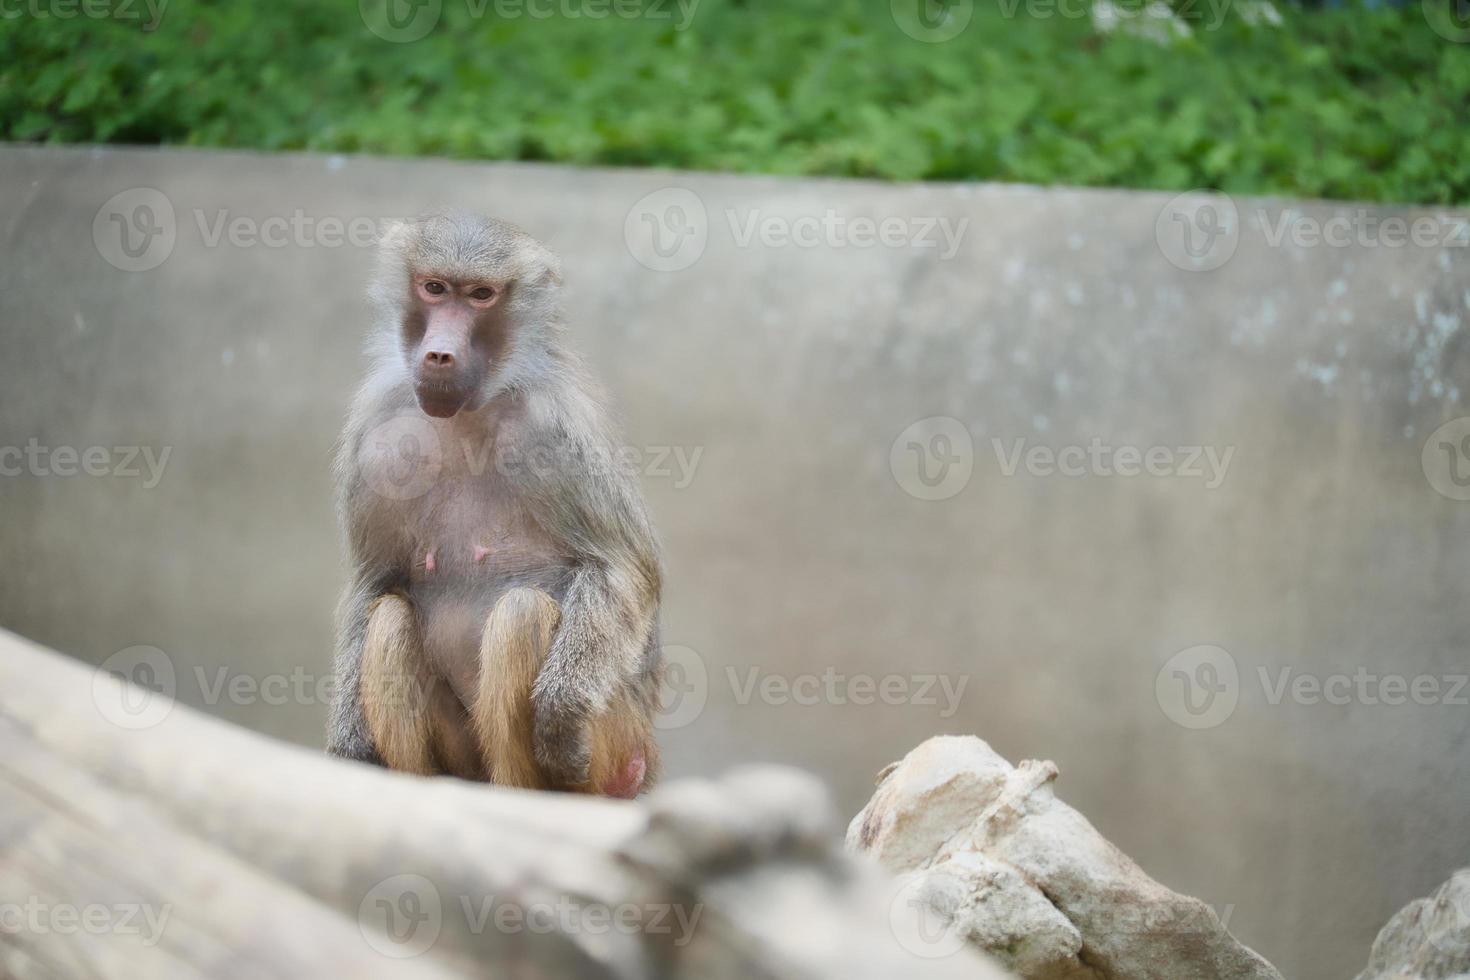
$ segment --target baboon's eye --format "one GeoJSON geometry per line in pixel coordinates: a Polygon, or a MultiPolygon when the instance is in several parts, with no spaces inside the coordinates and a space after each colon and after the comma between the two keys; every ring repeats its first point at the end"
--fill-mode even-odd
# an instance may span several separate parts
{"type": "Polygon", "coordinates": [[[446,285],[442,282],[434,280],[427,280],[423,286],[424,290],[432,295],[441,295],[445,293],[447,289],[446,285]]]}
{"type": "Polygon", "coordinates": [[[495,290],[487,286],[481,286],[471,292],[471,298],[480,301],[487,301],[493,298],[495,294],[495,290]]]}

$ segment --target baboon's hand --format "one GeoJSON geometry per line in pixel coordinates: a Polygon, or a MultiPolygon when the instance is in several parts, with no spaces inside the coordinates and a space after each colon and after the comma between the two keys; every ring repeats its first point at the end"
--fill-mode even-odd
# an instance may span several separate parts
{"type": "Polygon", "coordinates": [[[557,790],[584,788],[589,779],[591,747],[591,707],[554,679],[543,676],[533,697],[533,744],[536,761],[549,785],[557,790]]]}

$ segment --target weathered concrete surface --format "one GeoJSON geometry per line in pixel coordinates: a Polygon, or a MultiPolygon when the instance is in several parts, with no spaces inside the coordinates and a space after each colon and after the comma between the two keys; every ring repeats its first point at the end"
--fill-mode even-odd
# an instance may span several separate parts
{"type": "MultiPolygon", "coordinates": [[[[1356,974],[1378,929],[1404,902],[1433,890],[1470,850],[1470,711],[1444,678],[1467,670],[1470,505],[1435,491],[1420,460],[1427,437],[1470,398],[1470,248],[1271,245],[1279,204],[1236,201],[1247,223],[1230,260],[1212,271],[1187,271],[1168,262],[1158,234],[1180,259],[1165,195],[859,183],[296,156],[0,149],[0,445],[172,447],[162,478],[33,476],[0,478],[0,623],[96,662],[138,643],[172,656],[180,700],[305,744],[319,744],[323,705],[308,681],[325,674],[338,567],[326,460],[356,373],[369,256],[363,247],[206,245],[220,219],[391,217],[446,203],[484,209],[515,220],[563,251],[575,332],[623,408],[669,557],[665,638],[681,650],[690,695],[663,736],[670,777],[761,759],[796,764],[826,775],[847,813],[863,805],[878,767],[937,732],[980,733],[1004,756],[1053,758],[1068,775],[1068,800],[1153,875],[1221,912],[1232,932],[1291,976],[1312,980],[1356,974]],[[1013,448],[1087,446],[1236,448],[1217,488],[1198,476],[1005,475],[1013,448]],[[941,247],[782,246],[771,234],[739,244],[751,218],[821,218],[970,219],[951,259],[941,247]],[[94,221],[112,195],[142,186],[162,190],[176,214],[174,250],[156,269],[120,272],[94,244],[94,221]],[[624,238],[645,228],[634,204],[669,186],[694,190],[708,218],[704,253],[687,268],[660,272],[636,261],[624,238]],[[930,490],[917,474],[907,426],[932,415],[958,419],[947,454],[974,447],[967,484],[959,462],[930,490]],[[1353,678],[1441,678],[1435,704],[1368,702],[1353,678]],[[1280,691],[1282,670],[1322,682],[1344,675],[1348,704],[1280,691]],[[907,703],[887,704],[858,676],[909,680],[907,703]],[[686,485],[663,446],[703,452],[686,485]],[[918,675],[943,675],[959,704],[918,675]]],[[[698,218],[685,198],[651,202],[669,229],[698,218]]],[[[103,210],[98,238],[118,262],[116,230],[103,210]]],[[[1311,204],[1304,217],[1319,221],[1355,210],[1311,204]]],[[[1440,485],[1455,475],[1430,446],[1440,485]]]]}

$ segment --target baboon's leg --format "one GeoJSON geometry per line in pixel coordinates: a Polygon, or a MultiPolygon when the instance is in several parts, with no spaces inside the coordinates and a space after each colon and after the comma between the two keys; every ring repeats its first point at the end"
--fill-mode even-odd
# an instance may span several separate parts
{"type": "Polygon", "coordinates": [[[493,784],[530,789],[546,788],[534,758],[531,692],[560,620],[560,608],[550,596],[536,588],[518,587],[505,592],[496,602],[483,629],[480,653],[480,690],[471,711],[489,779],[493,784]]]}
{"type": "Polygon", "coordinates": [[[642,790],[652,785],[657,777],[659,765],[657,745],[653,737],[651,709],[629,692],[623,692],[593,721],[589,781],[595,792],[614,797],[632,799],[642,790]]]}
{"type": "Polygon", "coordinates": [[[435,762],[432,699],[435,687],[441,687],[423,655],[412,605],[400,595],[385,595],[374,602],[368,618],[362,661],[360,687],[366,723],[375,748],[389,768],[426,775],[440,771],[435,762]]]}
{"type": "Polygon", "coordinates": [[[487,778],[481,751],[469,713],[448,682],[437,679],[430,694],[430,714],[435,756],[439,769],[460,778],[481,781],[487,778]]]}
{"type": "MultiPolygon", "coordinates": [[[[472,712],[490,780],[495,784],[533,789],[548,788],[534,757],[531,691],[553,643],[561,612],[555,600],[539,589],[521,587],[510,590],[499,598],[489,617],[482,636],[480,690],[472,712]]],[[[659,761],[652,735],[652,708],[631,692],[622,692],[591,722],[589,783],[574,790],[631,798],[652,781],[659,761]]]]}

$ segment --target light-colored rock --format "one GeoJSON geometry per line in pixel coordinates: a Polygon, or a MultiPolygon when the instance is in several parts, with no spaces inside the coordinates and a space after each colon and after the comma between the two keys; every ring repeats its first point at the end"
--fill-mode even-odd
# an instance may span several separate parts
{"type": "Polygon", "coordinates": [[[1462,980],[1470,977],[1470,867],[1455,873],[1434,895],[1414,901],[1399,911],[1380,932],[1374,943],[1367,967],[1356,980],[1462,980]]]}
{"type": "Polygon", "coordinates": [[[1028,977],[1090,977],[1094,974],[1079,965],[1082,937],[1074,925],[1013,867],[975,851],[957,853],[933,872],[916,872],[918,883],[917,897],[973,945],[1001,956],[1014,971],[1028,977]]]}
{"type": "Polygon", "coordinates": [[[848,828],[848,847],[871,855],[890,870],[908,876],[913,893],[957,933],[1029,980],[1191,980],[1281,980],[1273,967],[1230,935],[1213,910],[1198,900],[1176,894],[1147,876],[1133,861],[1102,837],[1080,813],[1055,798],[1052,787],[1058,771],[1052,762],[1027,761],[1014,768],[977,737],[941,737],[928,740],[883,774],[878,791],[848,828]]]}

